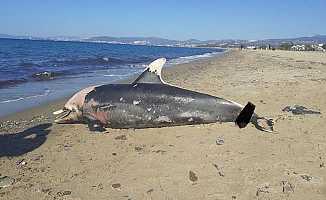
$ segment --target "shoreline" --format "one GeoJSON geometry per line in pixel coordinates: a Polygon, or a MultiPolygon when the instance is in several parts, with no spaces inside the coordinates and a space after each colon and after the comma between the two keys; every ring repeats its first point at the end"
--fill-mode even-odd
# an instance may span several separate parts
{"type": "MultiPolygon", "coordinates": [[[[259,131],[251,124],[241,130],[232,123],[221,123],[145,129],[109,129],[101,134],[92,134],[84,124],[55,124],[46,116],[56,109],[48,107],[35,112],[37,117],[31,122],[21,122],[33,117],[32,113],[16,116],[20,124],[11,126],[2,126],[0,133],[0,159],[1,177],[6,176],[12,181],[7,188],[0,188],[0,198],[9,199],[163,199],[287,199],[303,200],[308,199],[324,200],[326,196],[326,137],[325,133],[326,93],[326,54],[297,52],[236,50],[225,53],[223,56],[179,65],[173,68],[163,68],[162,77],[168,83],[180,87],[213,95],[244,104],[250,101],[256,105],[255,111],[258,115],[274,119],[274,134],[259,131]],[[313,110],[322,114],[294,114],[290,112],[282,111],[286,106],[300,105],[313,110]]],[[[1,178],[0,183],[4,184],[1,178]]]]}

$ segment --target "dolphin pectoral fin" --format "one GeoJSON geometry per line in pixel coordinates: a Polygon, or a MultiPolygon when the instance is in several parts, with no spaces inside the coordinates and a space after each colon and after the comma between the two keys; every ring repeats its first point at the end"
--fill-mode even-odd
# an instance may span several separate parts
{"type": "Polygon", "coordinates": [[[104,125],[98,120],[89,115],[88,115],[86,116],[85,117],[85,122],[87,123],[88,127],[91,132],[104,132],[105,130],[104,125]]]}
{"type": "Polygon", "coordinates": [[[252,117],[253,113],[254,115],[255,105],[250,102],[248,102],[246,106],[242,109],[240,113],[236,119],[235,122],[239,127],[239,128],[243,128],[247,126],[247,125],[250,121],[252,117]]]}
{"type": "Polygon", "coordinates": [[[87,122],[89,130],[93,132],[104,132],[105,130],[104,126],[103,125],[103,124],[98,121],[88,121],[88,124],[87,122]]]}
{"type": "Polygon", "coordinates": [[[138,83],[152,83],[161,84],[165,84],[161,77],[161,72],[162,68],[166,62],[166,59],[164,58],[161,58],[157,59],[151,63],[149,65],[145,70],[132,84],[132,85],[136,85],[138,83]]]}

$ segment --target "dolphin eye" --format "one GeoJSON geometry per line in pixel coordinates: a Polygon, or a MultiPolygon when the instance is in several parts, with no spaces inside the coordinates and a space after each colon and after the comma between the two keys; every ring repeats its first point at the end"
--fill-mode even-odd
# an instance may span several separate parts
{"type": "Polygon", "coordinates": [[[78,113],[81,111],[80,107],[76,105],[74,106],[73,106],[71,111],[78,113]]]}

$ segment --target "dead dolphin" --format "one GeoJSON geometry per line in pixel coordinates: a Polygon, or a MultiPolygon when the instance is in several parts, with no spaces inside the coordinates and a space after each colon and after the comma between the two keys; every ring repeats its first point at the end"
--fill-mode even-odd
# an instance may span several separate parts
{"type": "Polygon", "coordinates": [[[130,84],[111,84],[96,86],[92,86],[84,89],[77,93],[67,102],[62,110],[54,112],[55,115],[62,114],[54,121],[58,123],[77,123],[84,122],[88,124],[90,130],[103,130],[103,127],[122,129],[127,128],[152,128],[170,126],[201,124],[221,122],[235,122],[240,128],[244,128],[249,122],[253,123],[257,129],[265,131],[273,131],[273,124],[271,120],[261,117],[254,113],[255,105],[249,102],[245,107],[232,101],[202,93],[192,91],[171,85],[164,82],[161,77],[161,70],[166,61],[166,58],[160,58],[151,63],[145,71],[134,81],[130,84]]]}

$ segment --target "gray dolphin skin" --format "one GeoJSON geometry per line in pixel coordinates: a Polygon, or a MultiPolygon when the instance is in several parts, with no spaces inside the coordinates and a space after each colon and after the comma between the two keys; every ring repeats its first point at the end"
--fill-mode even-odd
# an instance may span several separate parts
{"type": "Polygon", "coordinates": [[[166,60],[165,58],[160,58],[151,63],[147,69],[133,82],[129,84],[111,84],[88,87],[75,94],[66,104],[62,110],[53,113],[57,115],[62,114],[54,122],[61,123],[87,123],[90,131],[102,131],[105,127],[121,129],[132,128],[155,128],[169,126],[173,126],[214,123],[219,122],[235,122],[240,128],[244,128],[249,122],[253,123],[256,128],[263,131],[273,131],[273,122],[269,119],[261,117],[254,113],[255,106],[249,102],[245,107],[239,104],[228,100],[210,95],[188,90],[167,84],[161,79],[161,70],[166,60]]]}

